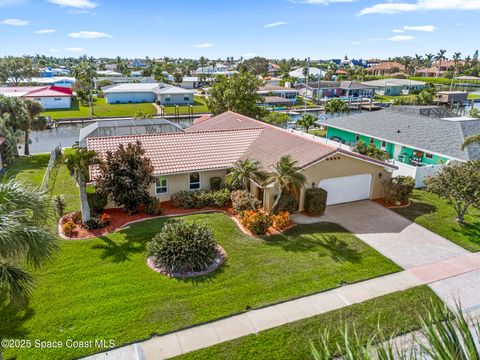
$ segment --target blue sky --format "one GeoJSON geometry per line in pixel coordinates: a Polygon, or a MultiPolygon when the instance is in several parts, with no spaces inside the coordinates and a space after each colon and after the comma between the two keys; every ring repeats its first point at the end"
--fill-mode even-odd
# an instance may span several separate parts
{"type": "Polygon", "coordinates": [[[457,51],[471,55],[478,46],[480,0],[244,0],[240,1],[194,0],[173,1],[167,0],[0,0],[0,55],[44,54],[58,56],[77,56],[81,55],[115,57],[198,57],[202,55],[210,58],[263,56],[271,58],[339,58],[347,55],[351,58],[387,57],[391,56],[435,53],[441,48],[447,49],[450,56],[457,51]]]}

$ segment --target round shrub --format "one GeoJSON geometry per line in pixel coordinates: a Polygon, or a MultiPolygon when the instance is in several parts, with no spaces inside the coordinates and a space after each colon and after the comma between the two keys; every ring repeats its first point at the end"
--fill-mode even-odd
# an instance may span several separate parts
{"type": "Polygon", "coordinates": [[[275,213],[286,212],[284,211],[291,213],[297,210],[298,208],[298,201],[296,197],[289,193],[283,193],[280,198],[278,205],[275,210],[275,213]]]}
{"type": "Polygon", "coordinates": [[[72,220],[68,221],[63,224],[62,225],[62,232],[67,236],[72,236],[75,232],[76,225],[72,220]]]}
{"type": "Polygon", "coordinates": [[[272,223],[273,227],[277,229],[278,230],[282,230],[289,226],[291,222],[290,216],[289,212],[285,211],[283,211],[271,216],[272,223]]]}
{"type": "Polygon", "coordinates": [[[107,204],[108,199],[107,195],[102,193],[96,192],[92,193],[87,193],[88,204],[89,204],[91,210],[94,215],[97,215],[102,213],[107,204]]]}
{"type": "Polygon", "coordinates": [[[305,193],[305,210],[309,213],[315,215],[320,215],[324,213],[326,208],[327,196],[327,191],[321,188],[314,188],[310,189],[307,189],[305,193]]]}
{"type": "MultiPolygon", "coordinates": [[[[247,194],[245,190],[236,190],[231,193],[230,197],[232,202],[232,206],[235,211],[237,214],[241,214],[243,210],[251,210],[251,207],[250,202],[248,199],[247,194]]],[[[255,208],[259,208],[261,204],[259,200],[253,199],[255,203],[255,208]]]]}
{"type": "Polygon", "coordinates": [[[399,176],[391,178],[390,183],[386,186],[385,195],[385,202],[392,204],[403,204],[408,202],[411,195],[415,186],[415,181],[413,177],[407,176],[399,176]]]}
{"type": "Polygon", "coordinates": [[[212,191],[217,191],[221,189],[222,180],[221,177],[214,177],[210,178],[210,187],[212,191]]]}
{"type": "Polygon", "coordinates": [[[144,213],[155,216],[159,216],[163,214],[163,208],[161,207],[161,203],[159,199],[156,197],[151,197],[147,203],[145,205],[144,209],[144,213]]]}
{"type": "Polygon", "coordinates": [[[272,224],[272,220],[270,216],[266,212],[262,211],[245,210],[241,214],[241,220],[243,225],[249,230],[255,234],[262,235],[266,233],[268,229],[272,224]]]}
{"type": "Polygon", "coordinates": [[[208,268],[212,263],[216,255],[216,243],[212,231],[205,226],[195,223],[187,223],[182,220],[171,220],[166,223],[161,232],[156,235],[147,245],[147,250],[148,256],[152,258],[156,266],[162,267],[171,272],[179,272],[202,271],[208,268]]]}
{"type": "Polygon", "coordinates": [[[196,200],[195,191],[191,191],[183,190],[172,195],[171,200],[172,203],[174,207],[183,208],[188,209],[197,207],[196,206],[196,200]]]}

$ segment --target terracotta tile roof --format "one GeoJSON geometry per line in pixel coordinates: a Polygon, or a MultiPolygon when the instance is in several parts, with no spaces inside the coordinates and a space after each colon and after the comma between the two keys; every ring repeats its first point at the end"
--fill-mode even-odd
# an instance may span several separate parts
{"type": "MultiPolygon", "coordinates": [[[[209,131],[194,133],[166,133],[141,135],[109,137],[87,138],[87,148],[96,151],[100,157],[105,157],[107,152],[116,150],[120,144],[134,143],[139,140],[146,152],[146,156],[150,158],[156,174],[169,174],[203,170],[224,169],[231,167],[246,151],[255,139],[262,133],[263,129],[259,128],[250,128],[252,129],[236,130],[209,131]]],[[[91,168],[91,176],[93,180],[98,174],[95,168],[91,168]]]]}
{"type": "Polygon", "coordinates": [[[396,62],[385,62],[373,65],[372,66],[372,67],[367,70],[390,70],[394,68],[398,68],[400,70],[405,70],[405,66],[403,64],[396,62]]]}

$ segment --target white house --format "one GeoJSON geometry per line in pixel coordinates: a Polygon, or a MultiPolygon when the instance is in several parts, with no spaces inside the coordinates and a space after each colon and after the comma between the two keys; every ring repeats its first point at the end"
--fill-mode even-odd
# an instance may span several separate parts
{"type": "Polygon", "coordinates": [[[46,109],[66,109],[70,108],[71,104],[72,90],[66,87],[46,86],[21,86],[19,87],[0,87],[0,95],[8,97],[16,97],[38,101],[46,109]]]}
{"type": "Polygon", "coordinates": [[[265,103],[270,104],[290,104],[290,105],[294,104],[299,93],[299,90],[291,88],[281,86],[269,85],[265,85],[260,87],[257,93],[261,95],[265,98],[265,103]]]}
{"type": "MultiPolygon", "coordinates": [[[[289,76],[292,77],[296,78],[299,83],[305,82],[306,78],[304,74],[304,67],[297,69],[289,72],[289,76]]],[[[309,76],[313,76],[316,80],[320,79],[324,77],[325,73],[324,71],[314,67],[309,67],[309,76]]]]}
{"type": "Polygon", "coordinates": [[[169,85],[158,83],[122,83],[101,88],[106,98],[107,103],[111,104],[120,103],[139,103],[148,102],[152,103],[158,101],[163,105],[179,105],[194,104],[194,90],[184,89],[169,85]]]}
{"type": "Polygon", "coordinates": [[[198,87],[199,83],[199,78],[194,76],[190,77],[183,77],[182,82],[180,85],[181,88],[188,89],[194,89],[198,87]]]}

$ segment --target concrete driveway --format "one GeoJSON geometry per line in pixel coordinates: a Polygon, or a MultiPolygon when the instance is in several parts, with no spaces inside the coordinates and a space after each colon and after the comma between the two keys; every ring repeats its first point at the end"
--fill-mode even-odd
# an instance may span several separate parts
{"type": "Polygon", "coordinates": [[[365,200],[356,202],[328,206],[325,214],[320,217],[309,217],[299,214],[292,215],[295,222],[302,223],[311,223],[321,221],[325,221],[337,223],[353,233],[362,240],[399,265],[406,269],[463,255],[468,254],[466,250],[455,244],[372,201],[365,200]]]}

